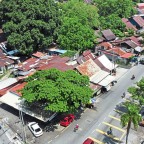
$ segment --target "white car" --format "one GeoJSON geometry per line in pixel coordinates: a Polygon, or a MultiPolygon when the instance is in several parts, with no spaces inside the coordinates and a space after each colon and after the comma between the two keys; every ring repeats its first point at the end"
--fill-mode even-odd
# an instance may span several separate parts
{"type": "Polygon", "coordinates": [[[41,136],[43,133],[42,129],[39,127],[38,123],[34,122],[30,122],[28,125],[29,128],[33,134],[37,137],[41,136]]]}

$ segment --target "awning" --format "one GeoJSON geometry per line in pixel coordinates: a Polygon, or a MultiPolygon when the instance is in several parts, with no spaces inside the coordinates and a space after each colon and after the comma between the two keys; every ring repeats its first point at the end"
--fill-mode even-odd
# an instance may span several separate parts
{"type": "Polygon", "coordinates": [[[5,88],[17,82],[17,79],[15,78],[8,78],[8,79],[0,81],[0,90],[5,88]]]}
{"type": "Polygon", "coordinates": [[[99,85],[107,87],[106,86],[108,85],[115,80],[115,77],[110,75],[108,76],[100,82],[99,81],[99,85]]]}
{"type": "Polygon", "coordinates": [[[0,96],[0,101],[18,110],[23,112],[44,122],[50,121],[51,119],[55,117],[57,113],[52,113],[54,112],[47,111],[47,113],[44,113],[44,111],[38,112],[41,114],[38,114],[36,110],[34,113],[34,111],[36,108],[32,110],[32,109],[29,108],[24,105],[24,99],[22,99],[18,96],[10,92],[7,92],[6,94],[1,97],[0,96]]]}
{"type": "Polygon", "coordinates": [[[94,75],[91,77],[90,78],[90,82],[97,84],[98,83],[107,77],[109,74],[108,72],[101,70],[99,71],[94,75]]]}

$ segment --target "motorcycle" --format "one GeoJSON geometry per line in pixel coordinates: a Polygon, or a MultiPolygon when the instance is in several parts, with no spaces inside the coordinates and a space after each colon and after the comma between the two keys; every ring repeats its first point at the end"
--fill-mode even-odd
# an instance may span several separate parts
{"type": "Polygon", "coordinates": [[[135,78],[134,74],[131,78],[131,80],[135,79],[135,78]]]}

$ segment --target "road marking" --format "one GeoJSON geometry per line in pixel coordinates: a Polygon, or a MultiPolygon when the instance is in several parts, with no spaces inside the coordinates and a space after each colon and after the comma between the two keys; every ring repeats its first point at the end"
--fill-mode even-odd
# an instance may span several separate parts
{"type": "Polygon", "coordinates": [[[52,142],[52,140],[48,142],[48,143],[52,142]]]}
{"type": "Polygon", "coordinates": [[[99,123],[98,127],[102,124],[100,123],[99,123]]]}
{"type": "Polygon", "coordinates": [[[109,115],[109,117],[114,119],[118,121],[120,121],[120,119],[111,115],[109,115]]]}
{"type": "Polygon", "coordinates": [[[104,143],[94,138],[90,137],[87,138],[89,138],[98,144],[104,144],[104,143]]]}
{"type": "Polygon", "coordinates": [[[101,130],[97,129],[96,130],[96,131],[102,134],[107,136],[108,137],[113,139],[119,141],[120,139],[112,135],[109,135],[105,132],[101,130]]]}
{"type": "Polygon", "coordinates": [[[115,112],[123,114],[126,113],[115,109],[114,109],[115,112]]]}
{"type": "Polygon", "coordinates": [[[106,122],[103,122],[103,124],[107,125],[116,129],[120,131],[124,132],[126,131],[116,126],[110,124],[106,122]]]}
{"type": "Polygon", "coordinates": [[[121,140],[122,140],[126,133],[126,130],[122,135],[120,139],[121,140]]]}
{"type": "Polygon", "coordinates": [[[59,136],[58,134],[55,138],[59,137],[59,136]]]}

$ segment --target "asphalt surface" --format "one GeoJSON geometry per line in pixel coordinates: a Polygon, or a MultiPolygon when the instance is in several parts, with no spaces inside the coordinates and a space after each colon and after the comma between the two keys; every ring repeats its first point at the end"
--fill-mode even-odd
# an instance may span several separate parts
{"type": "MultiPolygon", "coordinates": [[[[104,142],[104,135],[106,135],[107,130],[108,132],[109,127],[114,125],[113,129],[115,129],[114,134],[115,138],[121,139],[123,142],[124,140],[125,129],[122,129],[120,124],[119,120],[115,121],[113,117],[115,117],[115,120],[121,118],[116,116],[117,114],[118,113],[114,113],[116,106],[120,103],[124,101],[121,97],[124,91],[125,92],[126,92],[128,87],[132,86],[144,76],[143,72],[144,70],[144,66],[139,64],[140,65],[135,66],[132,68],[125,74],[121,77],[116,85],[107,93],[101,96],[98,101],[96,105],[96,109],[94,110],[89,110],[87,109],[80,119],[78,119],[74,122],[59,135],[54,139],[50,141],[46,142],[48,143],[55,144],[82,144],[84,140],[88,137],[90,137],[94,138],[95,142],[98,143],[102,143],[107,142],[106,139],[104,142]],[[77,123],[80,125],[79,130],[76,132],[72,131],[77,123]],[[131,76],[134,74],[136,78],[133,80],[131,80],[131,76]],[[96,131],[97,133],[94,132],[96,131]]],[[[107,140],[111,144],[115,144],[118,142],[114,141],[109,141],[109,139],[107,140]]]]}
{"type": "MultiPolygon", "coordinates": [[[[121,98],[122,93],[126,91],[129,86],[133,85],[136,81],[140,80],[143,75],[144,67],[143,65],[138,65],[136,66],[135,66],[129,70],[120,78],[116,84],[109,92],[104,94],[97,98],[97,101],[95,105],[96,107],[93,109],[86,109],[83,113],[82,111],[81,115],[77,114],[76,117],[75,121],[69,126],[65,128],[59,125],[59,120],[62,118],[58,117],[55,119],[50,123],[43,123],[29,116],[25,115],[24,114],[25,128],[27,143],[30,144],[34,144],[32,143],[39,144],[82,144],[84,140],[88,137],[91,137],[95,142],[100,143],[108,142],[111,144],[115,144],[115,139],[113,139],[109,138],[106,134],[109,129],[111,125],[113,130],[113,135],[117,138],[123,140],[125,135],[125,127],[123,130],[121,127],[119,120],[120,117],[115,110],[116,110],[116,105],[125,100],[121,98]],[[30,131],[27,126],[28,122],[32,122],[33,121],[37,121],[42,128],[44,132],[44,133],[41,137],[37,138],[34,137],[30,131]],[[79,124],[79,129],[75,132],[73,131],[76,124],[79,124]],[[130,77],[134,74],[137,77],[132,81],[130,77]]],[[[18,111],[4,104],[0,104],[0,117],[9,117],[9,123],[13,130],[19,134],[22,139],[24,134],[23,131],[23,127],[19,119],[19,115],[18,111]]],[[[0,140],[0,144],[6,144],[10,141],[7,141],[3,142],[5,135],[3,134],[3,139],[1,136],[0,140]]],[[[1,135],[3,132],[1,130],[1,135]]]]}

